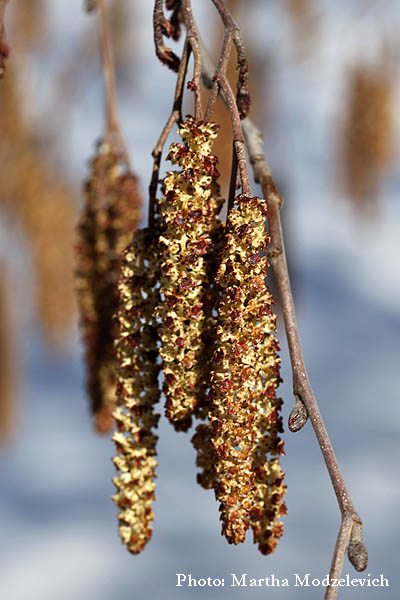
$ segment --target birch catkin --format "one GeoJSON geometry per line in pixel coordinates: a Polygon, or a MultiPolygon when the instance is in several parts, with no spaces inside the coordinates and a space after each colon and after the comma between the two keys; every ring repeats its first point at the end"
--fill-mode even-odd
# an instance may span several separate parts
{"type": "Polygon", "coordinates": [[[154,480],[157,463],[155,458],[157,437],[152,430],[157,426],[159,415],[154,412],[154,406],[160,398],[157,378],[160,367],[157,361],[157,326],[154,315],[155,307],[159,301],[157,256],[154,247],[154,233],[147,229],[136,231],[133,242],[125,249],[119,285],[119,305],[117,316],[119,327],[119,334],[116,341],[117,369],[117,407],[113,413],[118,429],[113,437],[118,453],[113,461],[120,474],[113,480],[118,492],[112,497],[121,511],[118,516],[120,536],[130,552],[135,554],[141,551],[151,536],[151,524],[154,518],[151,505],[155,497],[155,487],[154,480]]]}
{"type": "Polygon", "coordinates": [[[223,202],[219,197],[217,160],[211,153],[212,143],[217,134],[218,126],[214,123],[202,122],[189,118],[178,130],[185,144],[172,143],[167,159],[179,166],[181,170],[168,172],[163,181],[163,196],[159,202],[162,231],[159,241],[162,301],[157,310],[157,315],[160,320],[161,353],[165,379],[164,390],[166,397],[166,415],[177,429],[187,429],[191,423],[190,416],[206,395],[208,368],[204,358],[206,334],[210,324],[205,307],[210,288],[207,264],[211,259],[213,249],[222,228],[217,216],[223,202]]]}
{"type": "Polygon", "coordinates": [[[85,186],[85,205],[78,227],[79,237],[77,247],[77,279],[78,297],[85,348],[88,373],[88,391],[96,427],[100,433],[109,431],[112,425],[112,412],[115,406],[115,360],[113,342],[116,335],[116,330],[113,316],[117,308],[117,280],[120,264],[121,253],[128,243],[140,217],[140,196],[136,179],[119,159],[115,150],[107,141],[101,141],[91,166],[91,175],[85,186]]]}
{"type": "Polygon", "coordinates": [[[283,453],[283,445],[277,434],[283,430],[278,412],[281,402],[275,395],[280,380],[278,346],[274,333],[276,329],[276,316],[271,312],[272,298],[265,282],[267,268],[265,223],[266,209],[264,200],[240,196],[229,215],[224,249],[217,279],[221,292],[218,314],[217,340],[212,377],[211,401],[209,433],[200,429],[199,436],[205,439],[205,456],[212,450],[212,457],[207,459],[208,470],[200,476],[202,484],[213,484],[220,507],[223,533],[229,542],[236,544],[244,541],[247,530],[251,523],[261,551],[265,553],[273,546],[272,540],[280,536],[282,527],[275,524],[276,513],[283,514],[283,474],[276,458],[266,463],[266,454],[278,455],[283,453]]]}

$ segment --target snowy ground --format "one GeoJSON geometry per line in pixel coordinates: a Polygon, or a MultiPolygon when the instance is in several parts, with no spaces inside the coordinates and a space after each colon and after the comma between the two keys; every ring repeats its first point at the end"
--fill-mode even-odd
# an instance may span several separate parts
{"type": "MultiPolygon", "coordinates": [[[[327,572],[339,522],[339,514],[329,479],[310,425],[297,434],[285,433],[288,514],[284,535],[275,555],[261,557],[250,541],[240,547],[230,547],[220,535],[217,506],[211,492],[206,492],[195,484],[194,454],[188,437],[177,435],[165,421],[161,421],[155,526],[152,541],[140,557],[129,556],[117,537],[114,505],[110,500],[113,444],[93,435],[84,397],[81,349],[77,343],[71,357],[63,362],[48,357],[36,332],[30,334],[26,347],[28,381],[21,426],[13,446],[1,454],[0,531],[0,594],[7,600],[121,600],[146,597],[163,599],[286,598],[312,599],[324,597],[322,588],[230,588],[231,573],[257,578],[273,574],[293,580],[292,573],[322,578],[327,572]],[[225,588],[175,588],[176,573],[225,578],[225,588]]],[[[338,202],[331,171],[338,95],[341,91],[341,71],[351,58],[376,50],[382,27],[390,35],[400,17],[400,9],[393,0],[381,3],[379,23],[375,9],[361,10],[357,2],[320,3],[324,35],[317,56],[297,64],[290,57],[290,47],[283,43],[290,33],[279,2],[249,0],[262,41],[277,52],[280,72],[277,82],[279,133],[265,143],[275,173],[287,183],[286,214],[298,309],[298,321],[310,378],[352,497],[364,521],[371,577],[387,576],[390,588],[343,588],[338,597],[346,599],[399,597],[398,554],[400,488],[397,482],[399,455],[399,381],[400,285],[399,268],[400,180],[399,155],[376,221],[360,227],[344,203],[338,202]]],[[[142,2],[137,14],[143,26],[139,45],[143,69],[132,95],[123,97],[121,115],[136,171],[140,173],[144,191],[150,171],[150,152],[168,112],[174,76],[153,59],[150,25],[151,2],[142,2]]],[[[101,82],[97,82],[82,98],[69,134],[68,168],[83,177],[86,160],[101,129],[100,107],[97,98],[101,82]]],[[[83,31],[89,18],[80,15],[81,0],[59,0],[52,7],[64,24],[60,47],[74,39],[74,31],[83,31]]],[[[282,357],[284,382],[282,389],[285,422],[292,404],[291,381],[286,350],[282,357]]],[[[357,576],[346,559],[344,573],[357,576]]],[[[280,328],[281,347],[286,345],[280,328]]]]}

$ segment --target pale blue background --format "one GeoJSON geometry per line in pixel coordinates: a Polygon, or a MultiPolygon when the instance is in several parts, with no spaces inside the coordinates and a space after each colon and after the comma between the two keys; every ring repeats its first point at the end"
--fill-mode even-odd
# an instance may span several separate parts
{"type": "MultiPolygon", "coordinates": [[[[289,24],[279,1],[247,0],[246,7],[253,12],[260,53],[268,49],[277,59],[272,91],[278,102],[274,112],[276,123],[265,143],[275,177],[285,182],[285,216],[296,295],[298,320],[309,376],[356,507],[365,522],[365,538],[370,558],[368,573],[389,577],[391,588],[342,589],[339,599],[398,598],[399,487],[398,483],[400,282],[398,269],[400,209],[399,120],[396,116],[397,143],[394,169],[386,187],[379,217],[361,226],[334,185],[333,160],[338,111],[343,101],[343,68],[359,57],[374,61],[382,31],[391,37],[398,31],[400,8],[394,0],[383,2],[379,11],[368,2],[318,2],[323,37],[316,55],[295,63],[289,24]]],[[[112,443],[93,434],[83,386],[82,350],[74,336],[74,350],[65,361],[47,355],[39,333],[24,328],[24,361],[28,374],[19,428],[13,446],[1,454],[0,529],[0,596],[7,600],[126,600],[136,598],[182,599],[323,598],[322,588],[175,588],[176,573],[191,573],[196,577],[224,577],[227,583],[232,572],[258,578],[274,573],[280,578],[309,572],[320,578],[328,571],[339,522],[339,511],[321,455],[310,425],[297,434],[284,433],[287,455],[283,461],[288,487],[285,533],[274,556],[262,557],[250,541],[239,547],[230,547],[220,535],[217,505],[212,495],[195,484],[194,453],[188,436],[177,435],[163,419],[160,427],[159,462],[153,539],[140,557],[127,554],[117,535],[112,482],[112,443]]],[[[144,194],[150,177],[150,151],[169,112],[175,78],[152,57],[151,1],[133,3],[141,26],[134,58],[135,76],[121,90],[121,118],[135,170],[139,173],[144,194]]],[[[80,12],[82,0],[58,0],[52,3],[55,53],[42,64],[34,52],[24,85],[37,96],[31,112],[39,121],[55,111],[54,83],[57,62],[94,23],[80,12]]],[[[69,145],[59,150],[59,161],[67,168],[76,185],[86,173],[86,164],[102,126],[100,97],[102,80],[96,75],[80,85],[67,137],[69,145]]],[[[282,388],[285,423],[292,404],[291,380],[284,336],[280,322],[284,384],[282,388]]],[[[344,572],[357,576],[346,559],[344,572]]],[[[55,129],[63,127],[62,119],[55,120],[55,129]]],[[[195,9],[207,4],[194,0],[195,9]]]]}

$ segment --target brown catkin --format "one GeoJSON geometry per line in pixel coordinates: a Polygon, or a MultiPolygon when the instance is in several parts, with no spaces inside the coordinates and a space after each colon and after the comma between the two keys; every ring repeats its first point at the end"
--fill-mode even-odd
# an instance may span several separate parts
{"type": "Polygon", "coordinates": [[[158,339],[155,309],[159,301],[158,281],[159,277],[155,234],[148,229],[135,231],[133,242],[124,251],[119,284],[119,307],[117,313],[119,332],[116,342],[117,370],[117,407],[113,414],[119,430],[113,436],[118,455],[112,460],[120,473],[113,481],[118,489],[113,499],[121,511],[118,515],[120,536],[130,552],[139,554],[151,536],[151,524],[154,519],[152,503],[155,498],[155,470],[157,463],[155,458],[157,437],[152,430],[157,427],[159,415],[154,412],[154,405],[158,402],[160,394],[157,381],[160,366],[157,360],[158,350],[158,339]]]}
{"type": "Polygon", "coordinates": [[[214,356],[211,385],[210,425],[201,425],[197,432],[197,446],[204,442],[203,452],[198,459],[199,467],[204,462],[206,469],[198,478],[205,487],[214,486],[216,497],[220,504],[222,532],[230,543],[244,542],[247,528],[252,525],[255,540],[263,553],[272,552],[284,526],[275,520],[286,511],[282,500],[284,493],[283,474],[277,457],[283,453],[283,444],[278,435],[283,430],[281,418],[278,414],[282,401],[276,398],[276,389],[280,381],[279,370],[280,360],[277,354],[279,347],[275,336],[276,318],[271,309],[273,301],[265,281],[268,262],[265,254],[268,238],[265,231],[265,200],[239,196],[229,214],[221,264],[216,278],[222,291],[218,310],[217,345],[214,356]]]}
{"type": "Polygon", "coordinates": [[[163,196],[159,202],[161,233],[159,240],[161,283],[161,302],[156,312],[160,322],[161,354],[165,379],[164,390],[166,397],[166,415],[178,430],[187,430],[191,423],[191,415],[195,410],[199,411],[206,394],[209,379],[208,362],[204,357],[206,342],[209,349],[210,341],[207,337],[212,323],[212,314],[209,270],[214,259],[213,252],[221,233],[221,224],[217,217],[222,201],[219,196],[217,160],[211,153],[212,143],[217,134],[218,126],[214,123],[202,122],[189,118],[181,126],[179,131],[184,143],[172,143],[167,159],[179,166],[181,170],[168,172],[163,181],[163,196]]]}
{"type": "Polygon", "coordinates": [[[75,217],[75,201],[74,196],[58,175],[51,171],[24,121],[17,92],[17,84],[14,73],[11,68],[2,84],[0,108],[0,147],[1,187],[0,200],[10,214],[21,222],[26,234],[31,248],[36,286],[37,308],[47,343],[54,347],[64,348],[74,312],[72,239],[75,217]]]}
{"type": "Polygon", "coordinates": [[[10,310],[8,294],[7,277],[5,266],[0,261],[0,443],[7,443],[12,437],[14,427],[16,412],[16,389],[14,356],[14,341],[15,337],[12,330],[12,318],[10,318],[10,310]]]}
{"type": "Polygon", "coordinates": [[[389,67],[384,63],[378,68],[359,65],[351,69],[348,76],[348,88],[345,112],[339,147],[343,178],[343,185],[347,194],[357,208],[364,209],[368,203],[376,201],[381,185],[383,177],[387,170],[393,155],[394,139],[393,83],[389,67]]]}
{"type": "Polygon", "coordinates": [[[115,406],[115,356],[113,342],[117,332],[113,316],[116,312],[118,303],[117,284],[122,250],[126,247],[139,220],[141,200],[137,180],[120,160],[117,153],[111,144],[104,140],[99,143],[97,152],[91,164],[91,174],[85,185],[85,205],[78,225],[77,266],[76,270],[79,311],[85,349],[88,378],[88,391],[96,429],[101,433],[107,433],[112,427],[112,412],[115,406]]]}
{"type": "Polygon", "coordinates": [[[9,54],[9,49],[6,40],[5,41],[4,27],[0,27],[0,78],[1,80],[4,76],[6,68],[6,59],[8,58],[9,54]]]}

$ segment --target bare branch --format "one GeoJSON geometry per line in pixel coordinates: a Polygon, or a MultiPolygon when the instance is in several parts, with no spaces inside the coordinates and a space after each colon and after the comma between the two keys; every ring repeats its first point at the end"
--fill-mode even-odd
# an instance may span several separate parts
{"type": "Polygon", "coordinates": [[[153,160],[153,167],[149,189],[149,210],[148,217],[149,227],[154,226],[154,218],[155,206],[161,159],[162,152],[167,139],[170,132],[175,123],[182,121],[182,115],[181,113],[184,87],[184,83],[186,75],[190,53],[190,44],[186,39],[180,63],[173,104],[172,111],[152,152],[153,160]]]}
{"type": "Polygon", "coordinates": [[[122,160],[129,164],[128,155],[120,132],[118,120],[117,106],[114,71],[111,48],[109,31],[106,12],[103,0],[97,0],[97,5],[99,10],[100,24],[100,43],[102,51],[106,102],[106,138],[112,143],[122,160]]]}
{"type": "MultiPolygon", "coordinates": [[[[232,16],[224,4],[223,0],[212,0],[221,17],[225,29],[225,33],[221,55],[222,56],[224,49],[227,35],[232,40],[236,48],[237,56],[237,61],[239,72],[237,84],[237,91],[236,100],[241,120],[246,117],[250,108],[250,96],[248,88],[248,64],[246,51],[242,40],[241,33],[232,16]]],[[[217,64],[217,73],[221,65],[217,64]]],[[[229,46],[228,59],[230,50],[230,41],[229,46]]]]}
{"type": "MultiPolygon", "coordinates": [[[[361,539],[362,522],[354,507],[348,492],[307,376],[298,333],[290,282],[287,267],[280,217],[281,198],[277,191],[264,154],[262,134],[247,117],[241,123],[255,179],[261,186],[268,205],[268,218],[271,241],[269,256],[277,278],[292,368],[294,393],[298,412],[300,412],[298,402],[303,403],[311,422],[328,470],[342,516],[342,521],[331,565],[330,574],[340,574],[346,549],[349,543],[351,533],[355,527],[360,539],[354,540],[353,564],[357,563],[359,567],[367,568],[366,551],[361,539]]],[[[209,87],[212,85],[214,68],[202,43],[203,83],[209,87]]],[[[326,600],[332,600],[336,597],[337,587],[328,586],[326,600]]],[[[223,88],[222,98],[231,112],[230,100],[226,88],[223,88]]],[[[305,422],[304,410],[300,420],[305,422]]]]}
{"type": "Polygon", "coordinates": [[[4,21],[4,15],[6,7],[9,1],[10,0],[0,0],[0,31],[3,27],[4,21]]]}
{"type": "Polygon", "coordinates": [[[183,0],[182,5],[184,22],[187,32],[187,39],[193,52],[194,60],[194,68],[193,81],[189,83],[189,88],[194,92],[195,98],[195,116],[196,120],[200,120],[202,116],[201,85],[201,74],[202,70],[201,63],[201,54],[197,30],[194,20],[190,0],[183,0]]]}

